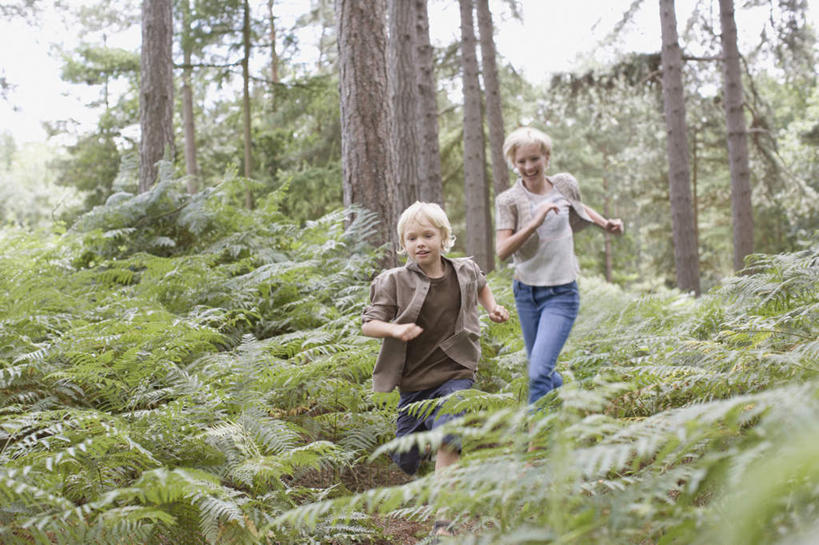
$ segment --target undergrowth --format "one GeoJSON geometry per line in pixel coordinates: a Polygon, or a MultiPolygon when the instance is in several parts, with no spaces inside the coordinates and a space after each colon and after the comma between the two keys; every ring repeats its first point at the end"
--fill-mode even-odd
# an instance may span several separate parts
{"type": "MultiPolygon", "coordinates": [[[[292,224],[279,210],[287,188],[268,195],[252,213],[241,208],[244,180],[228,178],[219,186],[188,198],[175,181],[165,180],[144,195],[117,194],[64,233],[0,231],[0,540],[5,544],[55,543],[146,544],[187,543],[382,543],[384,518],[425,521],[441,510],[462,527],[457,544],[809,543],[819,528],[819,361],[818,320],[819,245],[794,254],[753,257],[748,273],[696,300],[672,290],[638,295],[589,277],[581,280],[581,313],[559,364],[567,383],[533,410],[525,407],[526,361],[517,321],[495,325],[483,316],[482,360],[475,390],[446,402],[445,410],[467,414],[446,428],[393,441],[396,394],[372,394],[370,377],[379,343],[360,334],[360,314],[381,254],[365,242],[376,220],[363,210],[339,211],[304,225],[292,224]],[[411,481],[396,479],[385,454],[391,450],[437,442],[453,431],[464,438],[463,463],[443,476],[429,472],[411,481]]],[[[509,270],[489,276],[498,300],[513,309],[509,270]]]]}

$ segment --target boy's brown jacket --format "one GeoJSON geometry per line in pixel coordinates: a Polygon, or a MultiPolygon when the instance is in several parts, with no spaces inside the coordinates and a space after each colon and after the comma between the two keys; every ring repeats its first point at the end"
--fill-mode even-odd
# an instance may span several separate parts
{"type": "MultiPolygon", "coordinates": [[[[405,266],[387,270],[379,274],[373,281],[370,288],[370,305],[365,308],[362,319],[364,323],[373,320],[398,323],[414,323],[417,319],[430,286],[429,279],[415,262],[409,260],[405,266]]],[[[478,317],[478,294],[486,284],[485,276],[471,258],[442,258],[451,263],[456,273],[461,293],[461,303],[454,334],[440,343],[440,348],[452,359],[470,369],[475,370],[480,357],[480,323],[478,317]]],[[[373,374],[373,389],[377,392],[388,392],[393,390],[401,380],[406,357],[406,342],[387,336],[383,341],[373,374]]]]}

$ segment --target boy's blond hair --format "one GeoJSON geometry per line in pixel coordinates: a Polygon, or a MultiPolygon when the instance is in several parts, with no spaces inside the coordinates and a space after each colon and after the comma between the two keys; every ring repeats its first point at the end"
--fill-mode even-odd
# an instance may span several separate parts
{"type": "Polygon", "coordinates": [[[406,250],[404,246],[404,235],[406,227],[409,222],[414,220],[420,223],[425,222],[439,229],[441,234],[442,244],[442,249],[444,253],[450,250],[455,241],[450,222],[445,212],[438,204],[417,201],[403,211],[397,223],[397,229],[400,247],[399,254],[405,254],[406,250]]]}
{"type": "Polygon", "coordinates": [[[515,155],[519,147],[526,144],[536,143],[540,145],[541,149],[548,159],[551,157],[552,147],[552,142],[550,137],[540,130],[530,127],[520,127],[508,135],[503,144],[503,153],[510,167],[515,168],[515,155]]]}

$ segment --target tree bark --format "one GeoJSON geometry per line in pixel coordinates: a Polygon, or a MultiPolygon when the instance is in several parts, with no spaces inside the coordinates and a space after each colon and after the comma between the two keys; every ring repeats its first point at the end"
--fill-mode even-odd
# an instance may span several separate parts
{"type": "Polygon", "coordinates": [[[276,91],[277,86],[280,82],[279,75],[279,59],[276,47],[276,26],[274,14],[274,0],[268,0],[268,7],[270,31],[271,51],[271,100],[272,110],[276,112],[276,91]]]}
{"type": "Polygon", "coordinates": [[[662,36],[662,48],[661,59],[663,71],[662,79],[665,117],[667,130],[667,149],[669,164],[669,186],[677,285],[681,290],[699,295],[700,291],[698,251],[693,216],[687,141],[684,95],[682,81],[682,56],[678,41],[674,0],[660,0],[660,12],[662,36]]]}
{"type": "Polygon", "coordinates": [[[389,28],[388,45],[388,89],[392,115],[390,139],[394,164],[393,170],[396,176],[397,190],[396,211],[402,211],[418,199],[418,140],[416,127],[417,119],[417,83],[416,72],[417,68],[416,53],[414,6],[410,0],[387,0],[389,28]]]}
{"type": "Polygon", "coordinates": [[[181,43],[183,51],[184,66],[182,77],[182,91],[184,146],[187,180],[187,189],[189,194],[195,194],[198,189],[198,176],[197,151],[195,139],[195,126],[192,85],[192,67],[191,13],[190,0],[185,0],[182,4],[182,36],[181,43]]]}
{"type": "Polygon", "coordinates": [[[693,218],[696,244],[699,248],[699,212],[698,189],[699,156],[698,152],[699,138],[698,140],[699,128],[696,124],[693,129],[692,142],[692,149],[691,153],[692,159],[692,178],[693,218]]]}
{"type": "MultiPolygon", "coordinates": [[[[251,51],[250,36],[250,9],[248,0],[244,0],[243,21],[242,31],[243,39],[243,57],[241,62],[243,78],[243,123],[244,145],[244,176],[249,182],[252,172],[251,126],[250,97],[249,87],[250,83],[249,66],[249,60],[251,51]]],[[[255,205],[252,190],[248,187],[245,192],[245,206],[249,209],[253,209],[255,205]]]]}
{"type": "MultiPolygon", "coordinates": [[[[605,278],[608,283],[613,283],[613,262],[611,233],[605,231],[604,236],[605,266],[605,278]]],[[[603,211],[604,217],[608,218],[612,216],[611,209],[611,198],[609,190],[608,174],[604,174],[602,180],[604,196],[604,202],[603,211]]],[[[608,160],[604,160],[605,171],[609,173],[608,160]]],[[[606,158],[609,157],[607,153],[606,158]]]]}
{"type": "Polygon", "coordinates": [[[492,182],[495,196],[509,187],[509,170],[503,153],[504,129],[498,72],[496,61],[496,50],[493,35],[493,23],[487,0],[477,0],[477,10],[481,51],[481,60],[485,90],[487,119],[489,130],[489,145],[492,168],[492,182]]]}
{"type": "Polygon", "coordinates": [[[749,160],[748,154],[746,121],[744,115],[744,97],[733,0],[719,0],[723,57],[724,103],[731,182],[731,195],[734,251],[733,264],[736,271],[743,269],[745,257],[753,252],[754,239],[749,160]]]}
{"type": "Polygon", "coordinates": [[[369,240],[376,245],[388,244],[390,250],[385,261],[387,265],[396,263],[394,251],[397,247],[395,197],[396,190],[389,141],[389,127],[390,117],[387,85],[386,50],[386,9],[384,0],[363,3],[358,0],[336,0],[337,37],[339,53],[340,109],[341,118],[343,197],[345,207],[356,204],[376,213],[381,221],[369,240]]]}
{"type": "Polygon", "coordinates": [[[172,161],[174,151],[173,128],[173,72],[172,51],[173,29],[171,0],[143,0],[142,11],[142,31],[140,93],[140,121],[141,135],[140,146],[139,191],[144,193],[155,183],[158,172],[157,163],[164,157],[172,161]]]}
{"type": "Polygon", "coordinates": [[[420,201],[437,203],[443,206],[443,200],[438,122],[437,87],[434,72],[434,52],[430,41],[427,0],[414,0],[415,5],[417,57],[418,112],[417,116],[418,152],[418,193],[420,201]]]}
{"type": "Polygon", "coordinates": [[[488,202],[488,188],[486,176],[481,95],[478,76],[479,72],[476,51],[476,39],[474,29],[472,0],[460,0],[461,37],[464,107],[464,123],[463,146],[465,185],[464,196],[466,216],[466,251],[487,274],[494,268],[493,238],[488,202]]]}

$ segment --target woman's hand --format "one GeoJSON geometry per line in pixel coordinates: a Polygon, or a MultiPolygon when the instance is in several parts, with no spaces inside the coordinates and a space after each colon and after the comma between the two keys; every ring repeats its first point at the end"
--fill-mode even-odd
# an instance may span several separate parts
{"type": "Polygon", "coordinates": [[[508,310],[504,307],[500,305],[496,305],[488,314],[491,321],[498,323],[503,323],[509,319],[509,314],[508,310]]]}
{"type": "Polygon", "coordinates": [[[555,215],[559,213],[559,206],[550,200],[539,204],[535,209],[533,213],[533,218],[519,230],[515,231],[511,229],[501,229],[496,232],[496,253],[501,260],[505,260],[522,246],[535,232],[543,223],[547,215],[550,211],[554,211],[555,215]]]}
{"type": "Polygon", "coordinates": [[[536,208],[534,212],[534,216],[533,221],[535,223],[535,227],[539,227],[544,221],[549,211],[554,211],[557,215],[559,212],[559,206],[555,203],[551,201],[547,201],[539,204],[536,208]]]}
{"type": "Polygon", "coordinates": [[[605,231],[610,233],[617,234],[622,234],[624,231],[624,225],[622,220],[618,218],[619,219],[607,219],[605,224],[603,227],[605,231]]]}

